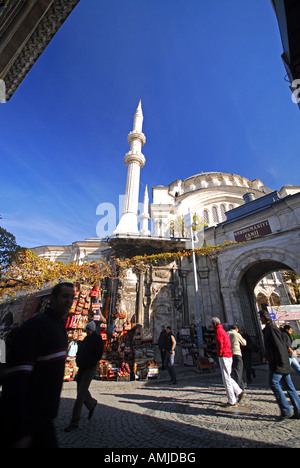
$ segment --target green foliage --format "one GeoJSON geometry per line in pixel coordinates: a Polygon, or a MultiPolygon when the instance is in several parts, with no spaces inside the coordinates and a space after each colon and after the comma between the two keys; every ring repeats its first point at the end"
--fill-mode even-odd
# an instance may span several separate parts
{"type": "Polygon", "coordinates": [[[21,252],[22,248],[18,246],[14,235],[5,230],[4,228],[0,227],[0,275],[10,266],[13,260],[17,254],[21,252]]]}

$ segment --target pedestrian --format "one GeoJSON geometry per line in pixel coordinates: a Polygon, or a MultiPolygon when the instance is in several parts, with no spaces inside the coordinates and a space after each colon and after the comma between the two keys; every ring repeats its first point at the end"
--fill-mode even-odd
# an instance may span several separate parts
{"type": "Polygon", "coordinates": [[[43,313],[36,314],[19,328],[10,346],[1,402],[1,429],[5,429],[0,440],[6,447],[17,448],[58,448],[57,441],[53,423],[53,419],[57,416],[61,391],[63,383],[67,345],[67,338],[64,318],[68,313],[72,305],[74,297],[74,288],[72,283],[60,283],[52,289],[50,307],[43,313]]]}
{"type": "Polygon", "coordinates": [[[164,364],[165,367],[168,371],[171,379],[170,381],[170,385],[177,384],[177,379],[175,369],[175,355],[176,341],[170,326],[167,326],[166,330],[167,334],[166,339],[166,352],[164,364]]]}
{"type": "Polygon", "coordinates": [[[242,355],[241,346],[246,346],[247,342],[241,335],[239,332],[239,328],[237,324],[234,324],[228,333],[231,341],[231,347],[233,356],[232,375],[233,378],[238,384],[241,389],[244,390],[245,386],[243,379],[243,362],[242,355]]]}
{"type": "Polygon", "coordinates": [[[100,334],[96,333],[96,327],[95,322],[91,321],[86,326],[86,331],[87,335],[79,345],[76,357],[76,361],[78,368],[78,372],[76,377],[77,387],[77,397],[74,405],[70,424],[65,429],[66,433],[78,428],[83,404],[86,406],[89,411],[88,418],[90,420],[97,405],[97,400],[92,397],[89,391],[90,384],[95,374],[97,363],[102,357],[104,346],[100,334]]]}
{"type": "Polygon", "coordinates": [[[262,324],[265,325],[263,331],[265,350],[265,358],[269,365],[269,386],[273,392],[280,410],[281,414],[279,419],[281,420],[293,417],[296,419],[300,419],[300,399],[290,376],[291,370],[289,359],[288,351],[281,332],[278,327],[274,324],[270,315],[266,310],[259,310],[259,316],[262,324]],[[284,393],[282,386],[284,387],[288,394],[294,409],[292,409],[284,393]]]}
{"type": "Polygon", "coordinates": [[[291,336],[293,332],[293,328],[289,325],[285,325],[282,330],[282,335],[288,350],[290,364],[292,369],[299,375],[300,375],[300,366],[296,357],[297,356],[296,352],[292,349],[292,340],[291,336]]]}
{"type": "Polygon", "coordinates": [[[253,361],[252,356],[253,352],[254,352],[258,351],[258,347],[253,343],[253,341],[249,335],[244,331],[242,332],[241,333],[242,337],[246,340],[246,346],[242,347],[242,351],[243,365],[245,370],[246,376],[247,384],[251,384],[252,382],[252,377],[256,379],[256,372],[254,368],[252,367],[253,361]]]}
{"type": "Polygon", "coordinates": [[[223,327],[219,318],[214,316],[212,319],[212,325],[215,332],[215,338],[217,350],[217,354],[221,372],[223,383],[225,387],[227,398],[228,400],[225,406],[230,407],[237,406],[242,400],[245,396],[244,392],[239,386],[235,380],[231,377],[232,365],[232,357],[231,342],[230,338],[228,334],[223,327]]]}
{"type": "Polygon", "coordinates": [[[159,337],[158,343],[161,355],[162,366],[161,370],[165,370],[165,364],[166,350],[167,332],[165,328],[165,325],[162,325],[161,330],[159,337]]]}

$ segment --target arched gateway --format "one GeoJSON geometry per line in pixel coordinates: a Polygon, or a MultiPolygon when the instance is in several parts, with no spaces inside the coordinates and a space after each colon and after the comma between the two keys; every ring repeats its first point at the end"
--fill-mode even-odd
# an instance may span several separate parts
{"type": "MultiPolygon", "coordinates": [[[[250,245],[233,246],[233,250],[238,248],[239,252],[235,259],[228,266],[222,280],[221,289],[224,301],[225,316],[225,320],[229,323],[239,322],[240,326],[246,330],[249,335],[261,343],[261,328],[258,317],[254,289],[258,282],[266,275],[272,272],[280,270],[291,270],[300,273],[300,256],[286,248],[275,247],[264,245],[267,240],[262,238],[255,243],[263,245],[254,247],[252,249],[250,245]]],[[[286,240],[286,235],[282,231],[280,238],[283,245],[285,245],[286,240]]]]}

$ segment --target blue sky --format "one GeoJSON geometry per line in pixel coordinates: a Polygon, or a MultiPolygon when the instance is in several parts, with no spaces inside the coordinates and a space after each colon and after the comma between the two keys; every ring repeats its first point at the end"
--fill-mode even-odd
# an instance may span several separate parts
{"type": "Polygon", "coordinates": [[[299,157],[299,108],[292,101],[281,58],[282,48],[277,21],[269,0],[137,0],[82,0],[31,70],[10,101],[0,105],[1,132],[0,145],[1,162],[0,201],[1,225],[15,235],[20,245],[30,247],[49,244],[62,245],[97,236],[96,227],[101,217],[95,213],[100,203],[111,203],[118,208],[119,196],[124,193],[127,171],[123,158],[129,149],[127,138],[138,101],[142,99],[146,145],[142,148],[147,162],[141,172],[141,202],[145,185],[148,184],[150,199],[152,186],[167,185],[177,179],[184,179],[202,171],[217,171],[240,174],[252,180],[259,177],[267,187],[276,190],[287,184],[300,185],[299,157]]]}

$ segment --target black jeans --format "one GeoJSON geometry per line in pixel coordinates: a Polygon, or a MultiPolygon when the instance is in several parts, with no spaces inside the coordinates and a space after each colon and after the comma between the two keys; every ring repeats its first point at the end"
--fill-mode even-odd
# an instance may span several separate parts
{"type": "Polygon", "coordinates": [[[164,349],[160,349],[161,357],[162,364],[162,368],[165,369],[165,364],[166,350],[164,349]]]}
{"type": "Polygon", "coordinates": [[[88,389],[91,382],[95,374],[96,365],[92,367],[85,370],[79,369],[76,379],[77,383],[77,398],[75,402],[72,414],[72,418],[71,423],[77,426],[79,422],[81,415],[82,407],[84,403],[89,411],[93,409],[97,402],[91,395],[88,389]]]}
{"type": "Polygon", "coordinates": [[[49,419],[38,423],[34,428],[32,436],[32,448],[58,448],[58,446],[55,429],[54,427],[53,420],[49,419]]]}
{"type": "Polygon", "coordinates": [[[232,377],[237,383],[242,390],[244,390],[245,386],[243,380],[243,361],[241,356],[237,355],[233,355],[233,360],[232,373],[232,377]]]}

